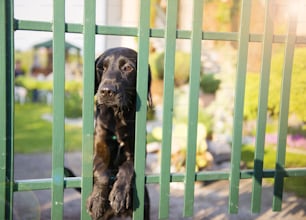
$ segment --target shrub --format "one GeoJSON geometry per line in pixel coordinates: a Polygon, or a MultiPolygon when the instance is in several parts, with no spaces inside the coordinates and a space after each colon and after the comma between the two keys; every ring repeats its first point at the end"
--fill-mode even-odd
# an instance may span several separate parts
{"type": "MultiPolygon", "coordinates": [[[[306,104],[304,95],[306,90],[306,77],[305,73],[306,69],[305,59],[306,55],[306,48],[297,48],[295,51],[294,62],[292,72],[289,114],[295,115],[302,121],[306,122],[306,104]]],[[[280,109],[280,97],[281,91],[282,71],[283,67],[284,57],[283,53],[278,53],[273,56],[271,66],[271,70],[269,90],[268,107],[268,113],[272,116],[278,116],[280,109]]],[[[247,76],[246,86],[245,109],[245,117],[249,119],[254,119],[257,113],[258,105],[259,84],[260,76],[259,74],[252,74],[248,73],[247,76]]]]}
{"type": "Polygon", "coordinates": [[[188,82],[189,81],[190,63],[190,54],[182,52],[178,52],[176,53],[175,62],[175,74],[174,78],[175,80],[175,84],[178,86],[182,85],[188,82]]]}
{"type": "MultiPolygon", "coordinates": [[[[177,51],[175,57],[175,70],[174,77],[175,85],[178,86],[182,85],[188,82],[189,81],[190,63],[190,54],[185,52],[177,51]]],[[[154,79],[158,79],[162,80],[164,77],[164,52],[160,52],[162,53],[157,53],[151,54],[150,59],[151,68],[152,74],[152,78],[154,79]]]]}
{"type": "Polygon", "coordinates": [[[155,52],[157,53],[152,53],[150,56],[149,61],[151,69],[152,78],[156,80],[157,79],[161,80],[163,79],[164,69],[164,55],[163,51],[162,53],[155,52]]]}
{"type": "Polygon", "coordinates": [[[219,88],[221,81],[221,80],[215,78],[215,75],[211,74],[203,74],[201,77],[200,83],[200,87],[204,93],[211,94],[215,94],[216,92],[219,88]]]}

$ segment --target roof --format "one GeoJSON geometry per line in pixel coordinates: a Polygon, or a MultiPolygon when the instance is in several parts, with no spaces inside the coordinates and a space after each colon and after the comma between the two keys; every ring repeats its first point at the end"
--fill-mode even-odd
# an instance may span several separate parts
{"type": "MultiPolygon", "coordinates": [[[[33,48],[36,49],[41,47],[50,48],[51,48],[53,44],[53,40],[52,39],[44,42],[43,42],[33,45],[33,48]]],[[[75,49],[79,51],[80,50],[81,50],[80,48],[66,41],[65,42],[65,49],[75,49]]]]}

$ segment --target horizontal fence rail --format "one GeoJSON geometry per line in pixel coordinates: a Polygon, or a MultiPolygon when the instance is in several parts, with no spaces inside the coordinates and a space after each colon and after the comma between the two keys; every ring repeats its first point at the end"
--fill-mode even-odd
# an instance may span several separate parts
{"type": "MultiPolygon", "coordinates": [[[[95,34],[100,35],[126,36],[138,37],[138,28],[134,27],[107,26],[102,25],[95,25],[95,34]]],[[[32,21],[14,19],[14,29],[18,30],[39,31],[52,32],[52,22],[32,21]]],[[[239,41],[239,33],[235,32],[208,32],[202,31],[202,40],[232,41],[239,41]]],[[[74,33],[83,34],[83,24],[65,23],[65,29],[66,33],[74,33]]],[[[164,38],[165,34],[165,29],[150,28],[149,36],[153,38],[164,38]]],[[[191,31],[185,30],[176,30],[176,39],[191,39],[191,31]]],[[[249,33],[249,42],[263,42],[264,35],[259,34],[249,33]]],[[[274,34],[272,43],[286,43],[286,35],[274,34]]],[[[297,36],[295,44],[306,44],[306,36],[297,36]]]]}
{"type": "Polygon", "coordinates": [[[183,215],[189,217],[194,215],[193,207],[194,203],[195,181],[207,181],[228,180],[230,185],[228,207],[230,213],[237,213],[239,206],[239,184],[242,179],[252,179],[251,211],[257,214],[260,210],[263,178],[274,178],[274,188],[272,210],[281,211],[283,192],[284,178],[306,177],[306,168],[286,168],[285,165],[291,79],[295,46],[306,44],[306,36],[297,36],[297,14],[289,17],[287,34],[274,34],[273,15],[274,0],[266,0],[264,28],[263,34],[250,33],[250,21],[253,0],[242,0],[241,8],[240,30],[236,32],[213,32],[203,31],[203,0],[193,0],[193,17],[191,30],[177,30],[178,0],[167,1],[166,24],[164,29],[150,28],[150,0],[140,0],[138,27],[129,27],[97,25],[95,12],[96,0],[84,0],[84,23],[78,24],[65,22],[65,1],[54,0],[53,21],[33,21],[13,18],[14,1],[1,0],[0,5],[0,152],[0,219],[13,219],[13,196],[15,192],[42,190],[51,190],[52,200],[51,219],[63,219],[64,188],[82,188],[81,199],[81,219],[91,219],[86,211],[86,200],[92,189],[92,169],[94,114],[93,86],[94,82],[95,36],[100,35],[137,37],[138,46],[138,73],[147,72],[150,47],[150,38],[165,38],[164,87],[162,130],[161,168],[159,174],[145,174],[146,156],[145,150],[146,140],[147,93],[148,77],[144,74],[137,74],[137,91],[139,95],[137,102],[135,145],[135,196],[133,219],[142,219],[144,211],[144,184],[156,184],[160,186],[158,219],[168,219],[170,207],[170,183],[177,182],[185,183],[183,215]],[[52,171],[52,178],[38,179],[14,180],[13,165],[14,159],[14,31],[32,31],[53,32],[53,56],[54,84],[53,88],[52,171]],[[231,168],[227,171],[195,171],[199,88],[202,46],[202,41],[237,41],[238,47],[234,115],[233,119],[234,125],[232,137],[231,168]],[[82,153],[82,177],[64,177],[64,156],[65,130],[64,117],[65,71],[65,33],[76,33],[84,36],[83,55],[83,80],[82,153]],[[188,111],[187,150],[186,173],[171,173],[171,147],[173,116],[175,49],[177,39],[190,40],[191,50],[188,111]],[[263,47],[260,73],[259,104],[255,142],[254,169],[240,170],[243,121],[247,67],[248,47],[250,43],[260,43],[263,47]],[[267,120],[267,108],[270,78],[270,70],[273,44],[283,44],[285,48],[283,65],[280,112],[278,131],[277,154],[275,169],[268,170],[263,168],[265,132],[267,120]]]}
{"type": "MultiPolygon", "coordinates": [[[[43,179],[27,180],[16,180],[13,185],[13,191],[24,191],[39,190],[50,189],[52,179],[48,178],[43,179]]],[[[195,173],[194,178],[195,181],[205,181],[224,180],[228,180],[230,175],[230,171],[210,171],[206,172],[199,172],[195,173]]],[[[303,168],[288,168],[278,172],[285,177],[302,177],[306,175],[306,170],[303,168]]],[[[64,184],[65,188],[74,188],[81,187],[81,178],[77,177],[71,178],[64,178],[64,184]]],[[[145,184],[155,184],[159,183],[161,176],[160,174],[147,174],[145,178],[145,184]]],[[[185,178],[185,174],[177,173],[170,173],[170,182],[184,182],[185,178]]],[[[240,179],[250,179],[255,176],[255,170],[240,170],[240,179]]],[[[275,170],[262,170],[262,178],[273,178],[275,174],[275,170]]]]}

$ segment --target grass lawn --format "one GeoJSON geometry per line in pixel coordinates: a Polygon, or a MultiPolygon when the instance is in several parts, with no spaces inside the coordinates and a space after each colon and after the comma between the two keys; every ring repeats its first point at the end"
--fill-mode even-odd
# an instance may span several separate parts
{"type": "MultiPolygon", "coordinates": [[[[290,178],[285,178],[285,182],[284,186],[286,191],[294,192],[297,195],[302,197],[306,197],[306,177],[288,177],[290,178]]],[[[286,155],[286,162],[285,164],[286,168],[293,168],[306,167],[306,151],[302,152],[291,152],[289,149],[286,155]]],[[[264,162],[264,169],[275,169],[276,153],[276,149],[273,147],[266,147],[265,149],[264,162]]],[[[254,151],[254,146],[244,146],[242,149],[242,160],[247,163],[246,164],[249,169],[251,169],[255,166],[253,166],[254,151]]],[[[271,179],[265,179],[266,181],[273,182],[273,180],[271,179]]]]}
{"type": "MultiPolygon", "coordinates": [[[[51,152],[52,148],[52,123],[45,120],[41,118],[42,114],[49,113],[52,111],[51,107],[46,105],[28,103],[24,105],[15,104],[15,130],[14,147],[16,153],[28,153],[47,152],[51,152]]],[[[82,130],[80,127],[67,125],[65,127],[65,151],[81,151],[82,137],[82,130]]]]}

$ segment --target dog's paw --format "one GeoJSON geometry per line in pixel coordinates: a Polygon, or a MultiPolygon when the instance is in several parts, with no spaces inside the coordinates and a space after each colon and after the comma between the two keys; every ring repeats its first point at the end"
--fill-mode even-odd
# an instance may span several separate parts
{"type": "Polygon", "coordinates": [[[87,211],[92,218],[94,220],[100,219],[105,213],[109,205],[107,199],[103,197],[101,193],[97,193],[93,194],[93,192],[90,197],[87,200],[87,211]]]}
{"type": "Polygon", "coordinates": [[[116,181],[110,193],[109,198],[110,204],[112,208],[117,214],[121,211],[125,209],[129,209],[131,206],[131,198],[130,185],[125,183],[121,183],[118,181],[116,181]]]}

